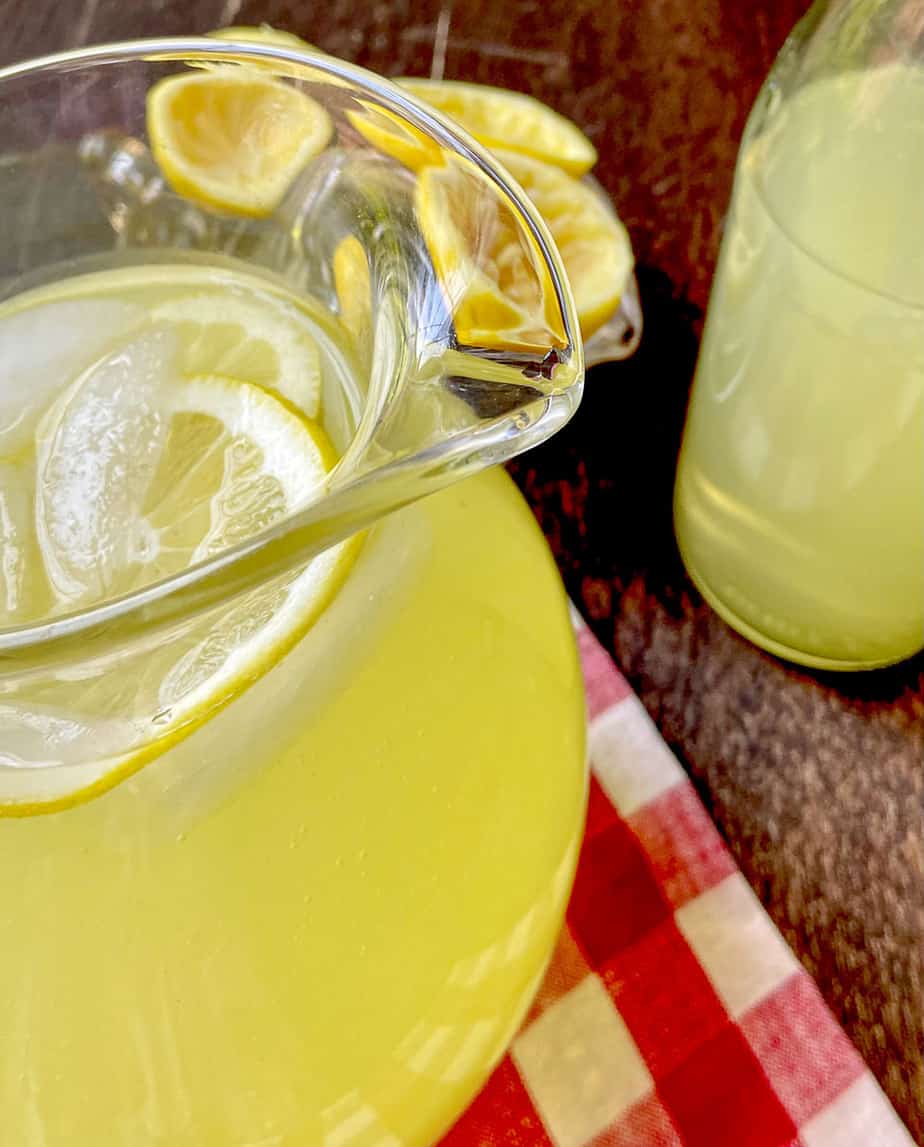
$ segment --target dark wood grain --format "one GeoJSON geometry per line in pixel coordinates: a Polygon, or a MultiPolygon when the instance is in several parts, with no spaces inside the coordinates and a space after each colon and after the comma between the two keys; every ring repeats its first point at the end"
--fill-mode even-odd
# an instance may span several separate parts
{"type": "Polygon", "coordinates": [[[601,151],[598,173],[629,227],[638,257],[647,330],[638,356],[627,364],[592,371],[583,408],[566,432],[512,468],[548,535],[569,590],[618,661],[688,770],[746,875],[918,1139],[922,1143],[922,953],[924,942],[924,849],[922,845],[922,755],[924,751],[924,659],[873,675],[828,676],[801,671],[766,656],[732,633],[700,600],[683,572],[673,541],[670,510],[674,462],[738,141],[748,109],[786,33],[805,8],[804,0],[635,0],[621,5],[577,0],[445,0],[380,0],[376,3],[297,0],[83,0],[0,0],[0,63],[86,42],[148,34],[202,31],[221,23],[270,23],[293,30],[327,50],[388,74],[445,74],[531,91],[583,125],[601,151]]]}

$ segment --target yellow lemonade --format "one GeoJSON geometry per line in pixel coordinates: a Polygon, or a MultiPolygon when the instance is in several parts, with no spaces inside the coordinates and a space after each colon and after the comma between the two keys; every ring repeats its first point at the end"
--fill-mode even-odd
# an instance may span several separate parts
{"type": "MultiPolygon", "coordinates": [[[[458,1115],[509,1041],[540,978],[560,922],[576,858],[585,793],[583,693],[565,599],[542,536],[508,478],[494,470],[384,519],[338,567],[325,567],[324,592],[289,590],[275,664],[218,713],[99,795],[62,802],[59,811],[0,817],[0,1147],[427,1147],[458,1115]],[[299,626],[298,603],[312,615],[299,626]]],[[[332,318],[228,270],[158,267],[86,275],[4,305],[0,329],[55,317],[57,337],[30,345],[47,370],[18,395],[22,417],[0,416],[3,499],[1,627],[60,613],[172,570],[205,552],[166,513],[188,503],[187,531],[233,542],[242,503],[255,521],[302,490],[302,454],[322,471],[345,438],[351,367],[332,318]],[[125,395],[147,418],[173,419],[144,475],[145,499],[126,483],[122,469],[67,468],[77,433],[126,434],[125,395]],[[176,472],[153,510],[150,496],[168,456],[202,441],[208,465],[176,472]],[[113,479],[105,514],[92,504],[101,474],[113,479]],[[189,473],[213,492],[204,509],[191,497],[189,473]],[[131,529],[115,529],[131,493],[137,502],[131,529]],[[164,354],[184,376],[161,379],[164,354]]],[[[100,738],[107,734],[139,680],[97,684],[100,738]]],[[[19,695],[0,705],[0,729],[16,727],[19,695]]],[[[4,765],[26,751],[0,745],[4,765]]],[[[34,716],[17,733],[28,747],[34,716]]],[[[241,626],[241,642],[261,639],[241,626]]]]}
{"type": "Polygon", "coordinates": [[[901,659],[924,645],[924,70],[895,64],[867,73],[850,73],[812,83],[783,105],[770,128],[742,151],[729,223],[710,307],[679,466],[674,510],[678,541],[692,578],[719,612],[758,643],[806,663],[836,667],[871,666],[901,659]]]}

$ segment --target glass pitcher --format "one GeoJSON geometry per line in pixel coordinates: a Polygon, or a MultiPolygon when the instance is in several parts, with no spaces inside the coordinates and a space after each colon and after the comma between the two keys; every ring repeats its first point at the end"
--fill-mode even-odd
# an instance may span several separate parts
{"type": "Polygon", "coordinates": [[[291,1143],[433,1143],[480,1086],[521,1019],[554,944],[575,864],[585,796],[583,692],[564,594],[542,537],[508,479],[496,469],[455,484],[545,438],[568,419],[580,397],[584,365],[571,293],[541,218],[482,150],[386,82],[326,55],[195,38],[98,47],[0,71],[0,466],[0,1144],[27,1147],[112,1143],[206,1147],[291,1143]],[[172,99],[187,154],[226,166],[216,183],[184,178],[151,108],[172,99]],[[265,148],[299,155],[271,196],[230,199],[228,170],[263,179],[265,148]],[[321,128],[310,155],[278,123],[293,110],[321,128]]]}
{"type": "Polygon", "coordinates": [[[675,526],[682,557],[703,596],[732,626],[764,648],[807,665],[839,669],[869,668],[901,660],[924,646],[924,66],[924,4],[919,0],[854,0],[816,4],[787,41],[752,111],[740,151],[734,190],[687,418],[675,492],[675,526]]]}

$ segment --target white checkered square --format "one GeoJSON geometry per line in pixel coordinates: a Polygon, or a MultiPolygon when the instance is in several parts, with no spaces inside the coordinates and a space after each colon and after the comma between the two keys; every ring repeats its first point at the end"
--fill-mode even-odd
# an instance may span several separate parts
{"type": "Polygon", "coordinates": [[[742,875],[737,872],[680,908],[676,914],[676,922],[729,1012],[737,1019],[781,984],[801,966],[774,926],[742,875]]]}
{"type": "Polygon", "coordinates": [[[589,732],[589,754],[594,773],[610,800],[623,817],[628,816],[668,789],[685,780],[685,774],[663,740],[640,701],[632,695],[604,711],[591,722],[589,732]]]}
{"type": "Polygon", "coordinates": [[[800,1141],[804,1147],[894,1147],[913,1147],[912,1140],[871,1075],[867,1073],[862,1076],[833,1102],[800,1129],[800,1141]]]}
{"type": "Polygon", "coordinates": [[[598,977],[590,974],[582,982],[554,1003],[514,1042],[512,1054],[534,1102],[558,1147],[581,1147],[615,1121],[653,1088],[653,1081],[626,1026],[598,977]]]}

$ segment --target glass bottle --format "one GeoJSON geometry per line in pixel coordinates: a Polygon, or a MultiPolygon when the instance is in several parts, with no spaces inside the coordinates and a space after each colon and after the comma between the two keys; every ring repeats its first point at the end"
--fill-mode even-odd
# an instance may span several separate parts
{"type": "Polygon", "coordinates": [[[740,149],[734,189],[687,418],[675,490],[675,528],[684,563],[704,597],[736,630],[770,651],[806,665],[842,669],[870,668],[904,659],[924,645],[924,52],[924,0],[820,0],[793,31],[756,101],[740,149]]]}

